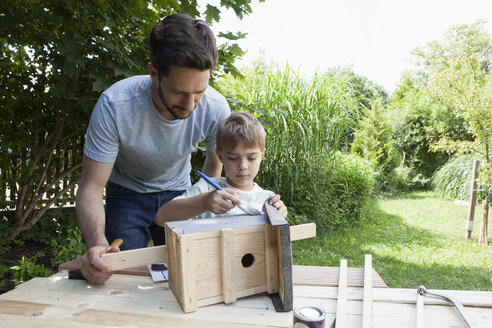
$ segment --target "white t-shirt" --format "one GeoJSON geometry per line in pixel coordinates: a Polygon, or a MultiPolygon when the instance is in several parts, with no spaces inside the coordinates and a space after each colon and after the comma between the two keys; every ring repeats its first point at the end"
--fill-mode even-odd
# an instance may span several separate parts
{"type": "MultiPolygon", "coordinates": [[[[225,177],[216,177],[212,178],[220,187],[232,189],[236,191],[238,196],[244,204],[246,203],[259,211],[264,211],[263,206],[265,201],[276,194],[271,191],[263,189],[255,183],[254,185],[254,189],[250,191],[244,191],[233,187],[228,184],[225,177]]],[[[200,180],[180,196],[179,196],[174,199],[181,199],[193,197],[209,191],[215,190],[215,188],[206,182],[204,179],[200,179],[200,180]]],[[[224,214],[216,214],[208,211],[193,218],[195,219],[201,219],[221,216],[240,215],[245,214],[241,209],[236,206],[226,213],[224,214]]]]}
{"type": "Polygon", "coordinates": [[[187,119],[170,121],[162,117],[153,105],[151,94],[152,79],[148,75],[132,77],[119,81],[103,92],[94,109],[86,135],[84,154],[95,161],[110,163],[115,163],[109,181],[141,193],[156,192],[167,190],[185,190],[190,187],[191,153],[196,150],[201,142],[205,141],[207,152],[215,152],[216,144],[216,134],[219,123],[230,115],[230,109],[225,97],[209,86],[195,109],[187,119]]]}

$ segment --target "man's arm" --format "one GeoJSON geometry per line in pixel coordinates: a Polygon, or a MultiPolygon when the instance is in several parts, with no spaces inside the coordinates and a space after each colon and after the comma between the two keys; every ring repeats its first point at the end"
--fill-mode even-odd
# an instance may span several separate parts
{"type": "Polygon", "coordinates": [[[81,271],[85,278],[91,282],[97,284],[101,284],[108,280],[112,273],[111,267],[103,261],[100,256],[105,253],[112,251],[119,250],[110,248],[104,232],[105,228],[105,216],[103,202],[103,191],[111,173],[114,163],[104,163],[95,161],[83,155],[82,175],[76,198],[76,211],[79,227],[84,237],[87,248],[87,253],[82,256],[81,271]]]}
{"type": "Polygon", "coordinates": [[[76,209],[79,226],[83,234],[87,249],[97,245],[109,245],[104,233],[105,223],[105,216],[103,202],[103,192],[114,164],[112,163],[103,163],[92,160],[84,155],[83,159],[82,174],[81,181],[77,192],[76,203],[76,209]]]}
{"type": "Polygon", "coordinates": [[[222,172],[222,164],[218,156],[215,152],[207,152],[203,168],[203,173],[210,177],[220,177],[222,172]]]}

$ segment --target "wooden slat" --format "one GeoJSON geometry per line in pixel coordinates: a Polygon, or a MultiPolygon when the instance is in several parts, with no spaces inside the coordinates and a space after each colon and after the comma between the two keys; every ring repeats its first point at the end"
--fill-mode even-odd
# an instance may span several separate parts
{"type": "MultiPolygon", "coordinates": [[[[116,274],[139,275],[144,276],[150,276],[150,273],[146,265],[131,268],[116,270],[115,271],[116,274]]],[[[59,271],[80,269],[81,261],[80,257],[65,263],[59,265],[57,269],[59,271]]]]}
{"type": "Polygon", "coordinates": [[[177,247],[177,235],[170,229],[167,226],[165,229],[166,241],[168,249],[168,276],[169,286],[172,291],[177,299],[180,299],[182,296],[179,267],[178,268],[177,255],[178,252],[177,247]]]}
{"type": "Polygon", "coordinates": [[[237,263],[235,270],[235,280],[236,296],[240,291],[247,290],[259,286],[265,285],[265,273],[266,269],[265,257],[264,230],[262,229],[261,233],[253,233],[236,235],[236,230],[234,230],[234,245],[235,263],[237,263]],[[253,255],[253,262],[251,266],[243,266],[242,259],[248,254],[253,255]]]}
{"type": "Polygon", "coordinates": [[[278,292],[279,278],[278,268],[276,259],[278,255],[278,246],[276,240],[276,230],[279,228],[274,226],[269,225],[265,225],[265,233],[264,231],[265,239],[265,277],[267,288],[267,292],[271,294],[277,292],[278,292]]]}
{"type": "Polygon", "coordinates": [[[223,301],[227,304],[232,303],[236,301],[235,289],[234,270],[234,252],[233,229],[222,229],[221,232],[221,251],[222,259],[221,263],[222,275],[222,289],[223,301]]]}
{"type": "MultiPolygon", "coordinates": [[[[328,286],[337,287],[339,278],[340,268],[336,267],[306,266],[295,265],[293,268],[293,281],[294,285],[328,286]]],[[[347,287],[364,287],[364,268],[348,268],[347,275],[347,287]]],[[[375,270],[373,269],[372,273],[373,287],[382,288],[387,288],[387,286],[383,280],[375,270]]]]}
{"type": "Polygon", "coordinates": [[[178,259],[178,269],[180,273],[181,281],[182,300],[179,300],[183,310],[186,313],[196,311],[197,307],[197,300],[195,268],[193,258],[193,235],[182,235],[177,237],[178,243],[177,247],[178,259]]]}
{"type": "Polygon", "coordinates": [[[309,223],[305,224],[290,226],[290,237],[291,241],[293,241],[315,237],[316,237],[316,227],[315,223],[309,223]]]}
{"type": "Polygon", "coordinates": [[[372,283],[372,255],[366,253],[365,257],[364,278],[364,290],[363,307],[362,328],[373,328],[373,306],[372,283]]]}
{"type": "Polygon", "coordinates": [[[424,328],[424,295],[417,293],[417,321],[416,328],[424,328]]]}
{"type": "Polygon", "coordinates": [[[110,265],[115,270],[120,270],[145,265],[156,263],[162,263],[168,261],[168,251],[166,245],[162,245],[164,246],[159,246],[123,251],[116,253],[106,253],[101,256],[104,261],[110,265]]]}
{"type": "Polygon", "coordinates": [[[340,262],[340,271],[338,287],[338,295],[336,315],[335,328],[343,328],[347,327],[347,260],[343,258],[340,262]]]}

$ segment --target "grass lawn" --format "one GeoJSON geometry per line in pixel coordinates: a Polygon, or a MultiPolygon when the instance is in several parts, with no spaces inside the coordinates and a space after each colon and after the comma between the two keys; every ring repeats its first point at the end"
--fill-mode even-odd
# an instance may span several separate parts
{"type": "Polygon", "coordinates": [[[477,244],[479,227],[482,213],[481,205],[476,207],[475,214],[475,225],[471,240],[465,239],[465,226],[469,207],[454,204],[452,200],[444,200],[438,194],[431,192],[413,192],[374,201],[368,209],[365,220],[358,226],[331,233],[320,235],[315,238],[293,242],[293,264],[306,265],[339,266],[340,259],[347,259],[349,267],[364,267],[364,254],[373,254],[373,267],[390,288],[415,288],[422,284],[431,289],[479,290],[492,291],[492,235],[489,222],[489,247],[477,244]]]}

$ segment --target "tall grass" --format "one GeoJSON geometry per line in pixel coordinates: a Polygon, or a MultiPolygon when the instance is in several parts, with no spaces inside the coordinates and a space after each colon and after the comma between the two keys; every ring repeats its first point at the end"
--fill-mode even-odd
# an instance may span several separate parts
{"type": "MultiPolygon", "coordinates": [[[[458,155],[449,160],[445,165],[435,172],[432,178],[432,186],[436,192],[438,192],[443,196],[447,198],[453,198],[463,200],[468,200],[470,197],[473,161],[479,158],[473,154],[465,154],[463,155],[458,155]]],[[[477,183],[477,199],[482,200],[485,198],[484,185],[477,183]]],[[[480,171],[480,165],[479,167],[479,173],[480,171]]]]}
{"type": "Polygon", "coordinates": [[[335,169],[335,153],[344,145],[344,138],[353,125],[357,113],[355,99],[350,96],[346,81],[336,77],[325,75],[316,75],[311,81],[304,80],[288,66],[281,70],[262,69],[259,65],[245,71],[245,80],[238,80],[228,77],[218,82],[222,92],[229,95],[233,110],[247,110],[258,118],[263,124],[267,132],[267,152],[257,181],[261,185],[282,195],[284,202],[290,207],[299,209],[311,202],[316,202],[316,194],[324,194],[324,187],[330,182],[332,169],[335,169]]]}

